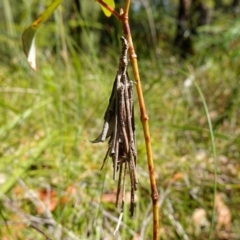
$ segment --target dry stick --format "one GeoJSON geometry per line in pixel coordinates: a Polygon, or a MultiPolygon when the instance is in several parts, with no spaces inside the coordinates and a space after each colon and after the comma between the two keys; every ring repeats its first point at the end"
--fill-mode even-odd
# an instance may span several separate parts
{"type": "MultiPolygon", "coordinates": [[[[45,224],[49,226],[47,227],[53,227],[52,229],[48,229],[51,233],[52,234],[59,230],[67,235],[67,239],[75,240],[79,240],[79,239],[74,233],[69,230],[65,228],[60,224],[55,221],[51,213],[46,207],[39,199],[35,197],[35,193],[34,192],[30,190],[26,190],[26,195],[30,194],[29,195],[29,199],[34,205],[38,206],[43,207],[43,215],[45,215],[45,218],[42,218],[36,217],[22,211],[16,203],[9,199],[4,195],[0,193],[0,198],[6,208],[21,217],[22,221],[19,223],[27,223],[31,225],[33,223],[39,225],[43,225],[45,224]]],[[[54,239],[60,239],[58,238],[54,237],[56,238],[54,239]]]]}
{"type": "Polygon", "coordinates": [[[158,194],[155,176],[154,170],[154,166],[152,152],[151,141],[149,129],[148,118],[145,107],[145,105],[143,97],[141,84],[138,70],[137,65],[137,59],[133,49],[134,54],[130,54],[130,57],[133,69],[135,81],[136,81],[136,88],[140,107],[141,117],[142,124],[144,133],[146,149],[147,153],[147,157],[149,173],[151,188],[152,199],[153,207],[153,228],[154,238],[152,238],[158,240],[158,226],[159,222],[158,213],[158,200],[159,196],[158,194]]]}
{"type": "Polygon", "coordinates": [[[116,175],[118,163],[119,151],[119,141],[117,140],[119,137],[119,133],[118,128],[119,130],[118,117],[118,113],[117,115],[118,109],[118,97],[117,90],[120,80],[119,74],[118,73],[116,78],[117,80],[115,84],[116,84],[116,88],[115,95],[116,93],[115,108],[115,113],[114,126],[115,126],[113,138],[112,147],[115,151],[116,152],[111,151],[110,154],[111,155],[113,156],[113,168],[114,166],[113,175],[114,182],[116,179],[116,175]]]}
{"type": "Polygon", "coordinates": [[[43,230],[38,227],[40,226],[38,226],[34,223],[30,223],[29,227],[33,228],[34,229],[40,233],[44,236],[46,240],[50,240],[53,239],[49,237],[43,230]]]}
{"type": "Polygon", "coordinates": [[[158,238],[158,228],[159,223],[158,206],[158,197],[159,199],[154,171],[154,166],[152,152],[151,142],[149,129],[148,118],[146,111],[143,95],[141,84],[140,77],[138,69],[137,56],[135,52],[132,40],[130,28],[128,20],[128,13],[130,4],[130,0],[126,0],[126,4],[124,10],[126,11],[121,14],[121,20],[123,27],[124,33],[128,40],[129,46],[129,54],[133,70],[135,82],[136,82],[136,87],[141,115],[141,119],[144,133],[148,164],[150,180],[152,194],[153,212],[153,239],[157,240],[158,238]]]}
{"type": "Polygon", "coordinates": [[[107,9],[116,17],[121,21],[124,33],[128,41],[129,47],[129,52],[130,60],[132,65],[138,98],[140,109],[141,115],[141,119],[144,133],[148,164],[150,180],[153,208],[153,239],[158,240],[159,217],[158,208],[158,197],[159,199],[154,171],[154,166],[152,152],[151,141],[149,129],[148,118],[146,111],[143,95],[138,67],[137,56],[135,52],[132,40],[130,28],[128,20],[128,16],[130,4],[130,0],[126,0],[125,4],[124,11],[120,12],[120,14],[116,12],[116,11],[101,0],[95,0],[107,9]]]}

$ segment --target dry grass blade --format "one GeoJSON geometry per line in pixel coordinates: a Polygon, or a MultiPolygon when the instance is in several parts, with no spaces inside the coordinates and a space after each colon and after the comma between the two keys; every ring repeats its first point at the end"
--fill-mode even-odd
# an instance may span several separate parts
{"type": "Polygon", "coordinates": [[[108,155],[112,158],[113,166],[113,179],[116,180],[117,171],[118,173],[118,187],[116,199],[116,206],[118,206],[120,196],[122,196],[122,209],[124,205],[125,180],[127,169],[129,170],[131,186],[131,196],[130,215],[133,217],[135,205],[134,201],[135,197],[135,192],[137,189],[136,162],[135,133],[133,106],[133,97],[132,84],[128,76],[127,71],[128,59],[127,61],[128,44],[127,40],[122,36],[122,52],[120,57],[118,71],[114,83],[108,106],[103,119],[105,120],[102,132],[93,143],[102,142],[106,140],[109,136],[109,148],[103,162],[104,164],[108,155]]]}

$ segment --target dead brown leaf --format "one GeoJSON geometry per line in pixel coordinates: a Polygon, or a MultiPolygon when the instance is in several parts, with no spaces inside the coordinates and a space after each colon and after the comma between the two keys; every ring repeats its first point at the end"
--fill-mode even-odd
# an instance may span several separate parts
{"type": "Polygon", "coordinates": [[[115,192],[111,192],[109,193],[104,193],[101,198],[102,202],[113,203],[117,202],[116,201],[116,193],[115,192]]]}
{"type": "Polygon", "coordinates": [[[209,228],[210,224],[207,218],[207,213],[205,209],[201,208],[196,208],[198,209],[195,209],[192,215],[192,221],[194,229],[194,234],[197,236],[199,236],[202,232],[207,230],[209,228]]]}
{"type": "MultiPolygon", "coordinates": [[[[42,189],[38,191],[38,196],[41,201],[45,204],[49,211],[51,211],[51,212],[55,210],[59,201],[59,199],[56,192],[52,189],[42,189]]],[[[37,213],[40,214],[43,212],[43,209],[40,207],[37,208],[37,213]]]]}
{"type": "MultiPolygon", "coordinates": [[[[111,192],[105,193],[102,196],[101,200],[103,201],[101,202],[114,203],[116,202],[116,191],[111,192]]],[[[126,192],[125,195],[125,203],[130,203],[131,199],[131,194],[130,192],[126,192]]],[[[135,202],[139,201],[138,200],[137,194],[135,197],[135,202]]],[[[123,198],[122,197],[122,194],[120,194],[119,199],[123,198]]]]}
{"type": "Polygon", "coordinates": [[[138,233],[137,232],[135,236],[134,236],[132,240],[140,240],[140,234],[138,233]]]}
{"type": "Polygon", "coordinates": [[[175,182],[183,178],[183,174],[180,172],[178,172],[174,174],[171,179],[171,182],[175,182]]]}
{"type": "Polygon", "coordinates": [[[72,185],[68,186],[65,192],[65,194],[61,199],[61,204],[63,204],[63,205],[71,201],[72,201],[73,197],[73,196],[77,194],[77,190],[76,186],[72,185]]]}
{"type": "Polygon", "coordinates": [[[218,231],[221,230],[229,231],[231,228],[231,222],[232,218],[230,210],[227,205],[223,202],[222,195],[221,193],[217,193],[215,201],[215,205],[217,213],[217,224],[216,228],[218,231]]]}

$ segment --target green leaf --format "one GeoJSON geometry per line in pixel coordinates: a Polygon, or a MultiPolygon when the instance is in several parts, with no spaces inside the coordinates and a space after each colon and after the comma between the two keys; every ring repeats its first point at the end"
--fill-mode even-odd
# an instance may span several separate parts
{"type": "Polygon", "coordinates": [[[29,63],[31,67],[35,70],[36,70],[36,57],[35,40],[35,36],[36,32],[43,23],[49,19],[55,9],[61,4],[62,0],[54,0],[46,9],[46,10],[42,12],[28,28],[23,32],[22,37],[23,49],[27,57],[29,63]]]}
{"type": "MultiPolygon", "coordinates": [[[[114,9],[115,8],[115,4],[114,0],[103,0],[103,2],[104,2],[109,6],[114,9]]],[[[100,5],[104,13],[107,17],[110,17],[111,16],[111,12],[101,5],[100,5]]]]}

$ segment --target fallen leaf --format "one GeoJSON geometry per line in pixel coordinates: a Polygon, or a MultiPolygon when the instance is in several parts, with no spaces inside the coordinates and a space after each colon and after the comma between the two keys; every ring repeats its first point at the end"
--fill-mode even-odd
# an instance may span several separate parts
{"type": "Polygon", "coordinates": [[[69,186],[68,186],[65,192],[65,194],[61,199],[61,204],[63,204],[63,205],[71,201],[73,197],[73,196],[77,194],[77,190],[76,186],[72,185],[71,185],[69,186]]]}
{"type": "Polygon", "coordinates": [[[134,236],[132,240],[140,240],[140,234],[138,233],[137,232],[135,236],[134,236]]]}
{"type": "Polygon", "coordinates": [[[183,174],[180,172],[178,172],[174,174],[171,179],[171,182],[177,182],[175,181],[179,180],[183,178],[183,174]]]}
{"type": "Polygon", "coordinates": [[[215,205],[217,214],[217,223],[216,228],[218,231],[221,230],[229,231],[231,227],[231,222],[232,218],[231,213],[228,207],[223,201],[221,193],[217,193],[215,201],[215,205]]]}
{"type": "Polygon", "coordinates": [[[207,230],[208,229],[210,224],[207,218],[207,214],[205,210],[206,209],[200,208],[196,208],[198,209],[195,209],[192,215],[192,221],[194,229],[194,232],[196,236],[199,236],[202,232],[207,230]]]}
{"type": "MultiPolygon", "coordinates": [[[[45,204],[49,211],[54,211],[56,208],[59,201],[59,199],[57,193],[52,189],[42,189],[38,191],[38,196],[41,201],[45,204]]],[[[37,208],[37,213],[40,214],[45,210],[40,207],[37,208]]]]}
{"type": "Polygon", "coordinates": [[[21,186],[20,185],[16,185],[13,189],[13,191],[16,196],[20,196],[23,195],[23,190],[21,186]]]}
{"type": "MultiPolygon", "coordinates": [[[[116,201],[116,192],[114,191],[112,192],[102,194],[102,199],[101,197],[102,202],[113,203],[117,202],[116,201]]],[[[131,199],[131,194],[130,192],[126,192],[125,195],[125,197],[124,202],[128,204],[130,203],[131,199]]],[[[120,192],[119,198],[119,202],[121,202],[122,196],[122,195],[120,192]]],[[[136,194],[135,196],[135,202],[139,201],[138,200],[138,198],[136,194]]]]}
{"type": "Polygon", "coordinates": [[[116,193],[112,192],[108,193],[106,193],[102,194],[102,197],[101,198],[102,202],[113,203],[117,202],[116,201],[116,193]]]}

